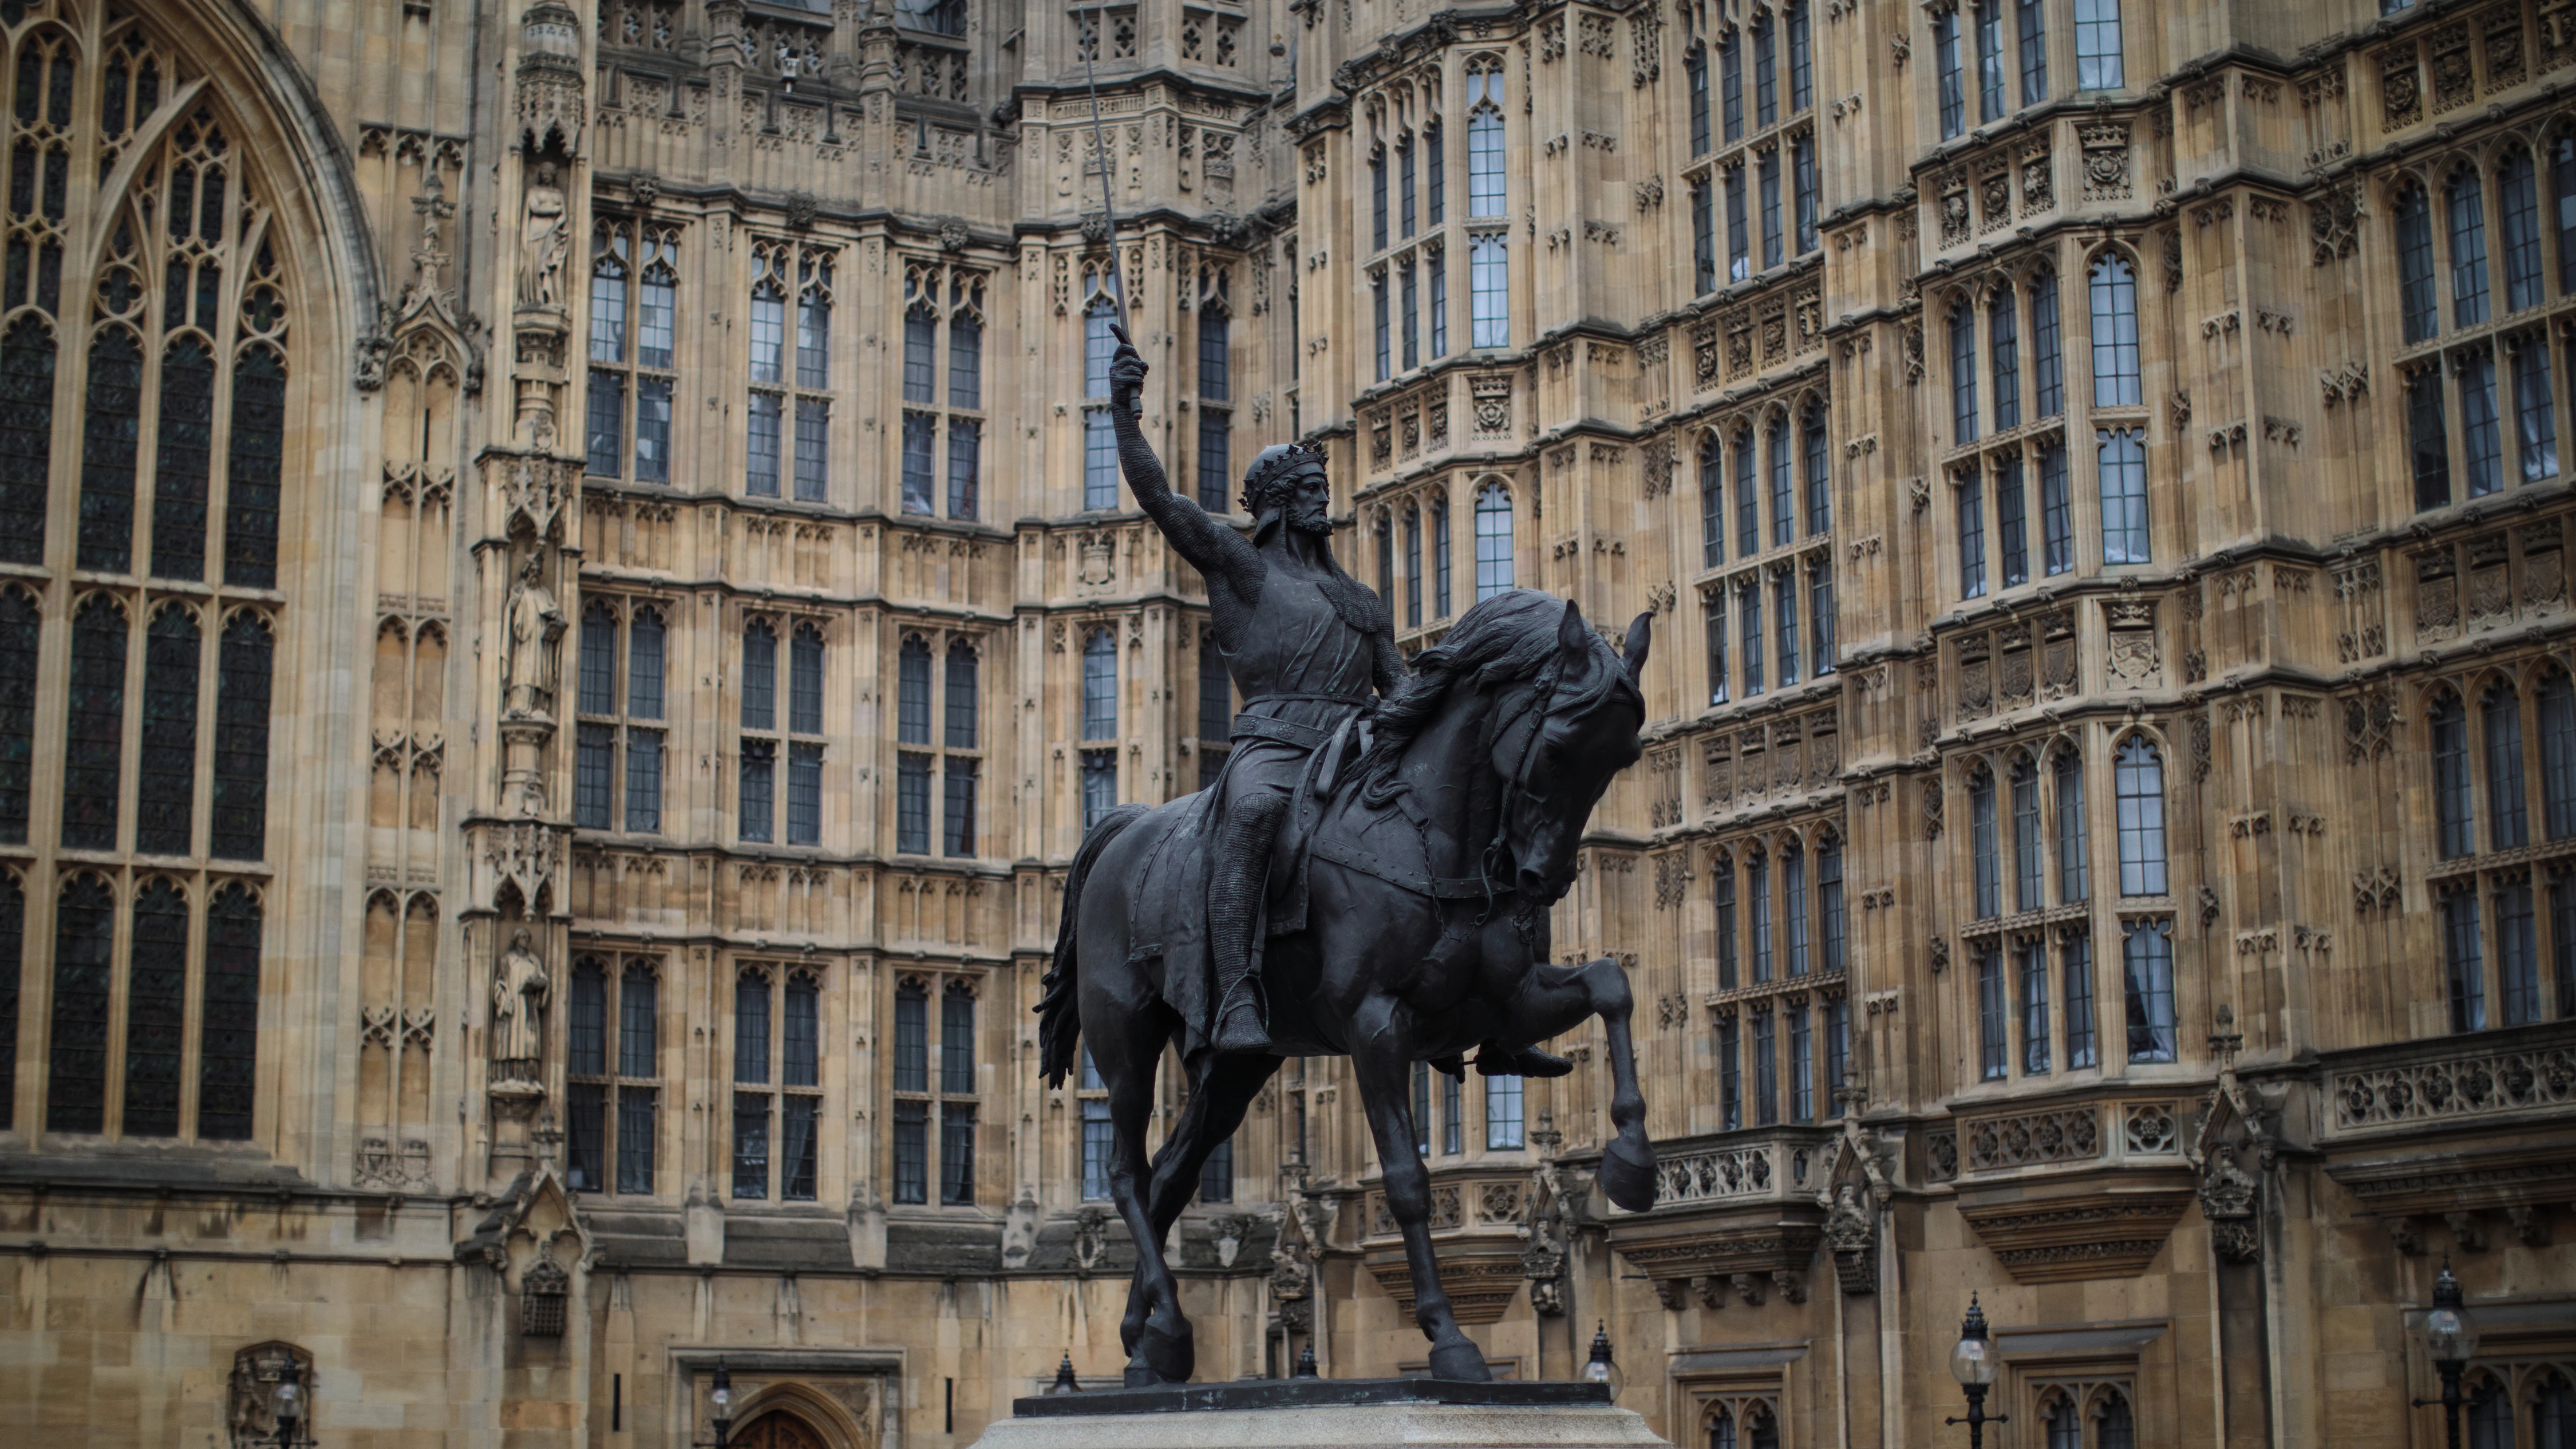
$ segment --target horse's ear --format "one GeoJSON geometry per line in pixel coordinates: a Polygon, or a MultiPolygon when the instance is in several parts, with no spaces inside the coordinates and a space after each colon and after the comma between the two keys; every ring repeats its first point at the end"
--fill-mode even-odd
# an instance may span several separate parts
{"type": "Polygon", "coordinates": [[[1590,630],[1580,613],[1579,606],[1572,600],[1568,600],[1560,624],[1559,643],[1561,652],[1580,657],[1589,649],[1590,630]]]}
{"type": "Polygon", "coordinates": [[[1624,661],[1633,683],[1643,689],[1642,673],[1651,648],[1651,626],[1653,611],[1638,614],[1627,630],[1622,653],[1624,661]]]}

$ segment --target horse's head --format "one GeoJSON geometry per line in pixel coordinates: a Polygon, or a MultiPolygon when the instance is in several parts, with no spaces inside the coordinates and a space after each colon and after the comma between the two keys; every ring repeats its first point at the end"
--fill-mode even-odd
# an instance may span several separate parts
{"type": "Polygon", "coordinates": [[[1562,896],[1572,882],[1576,849],[1589,815],[1615,775],[1639,759],[1645,709],[1639,681],[1649,651],[1651,614],[1640,614],[1627,631],[1623,660],[1591,628],[1569,600],[1557,626],[1556,647],[1532,679],[1508,693],[1521,697],[1505,700],[1506,722],[1495,732],[1491,763],[1505,783],[1500,839],[1515,873],[1513,884],[1526,898],[1549,903],[1562,896]]]}

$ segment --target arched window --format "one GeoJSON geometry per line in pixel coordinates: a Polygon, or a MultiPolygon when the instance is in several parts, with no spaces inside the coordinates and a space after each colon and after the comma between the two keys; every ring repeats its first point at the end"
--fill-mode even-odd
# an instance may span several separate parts
{"type": "Polygon", "coordinates": [[[2115,789],[2117,805],[2121,891],[2122,896],[2160,896],[2168,893],[2162,766],[2158,752],[2142,735],[2131,735],[2121,746],[2115,758],[2115,789]]]}
{"type": "Polygon", "coordinates": [[[1998,287],[1988,301],[1988,352],[1993,381],[1993,417],[1997,432],[2020,426],[2020,371],[2016,293],[2010,286],[1998,287]]]}
{"type": "MultiPolygon", "coordinates": [[[[143,351],[133,332],[121,325],[102,326],[91,342],[84,404],[78,561],[82,569],[121,574],[130,571],[137,453],[144,370],[143,351]]],[[[41,336],[41,323],[27,317],[11,330],[10,339],[41,336]]],[[[47,339],[44,351],[45,372],[50,380],[53,348],[47,339]]],[[[50,386],[43,405],[51,406],[50,386]]]]}
{"type": "Polygon", "coordinates": [[[2451,1031],[2457,1033],[2485,1029],[2486,1023],[2482,944],[2478,898],[2474,888],[2451,888],[2440,893],[2441,932],[2446,991],[2451,1031]]]}
{"type": "Polygon", "coordinates": [[[818,734],[823,730],[824,642],[820,630],[811,622],[797,624],[791,637],[789,727],[792,732],[818,734]]]}
{"type": "Polygon", "coordinates": [[[585,602],[579,639],[578,686],[578,711],[583,714],[612,714],[616,712],[616,675],[619,623],[614,606],[605,599],[595,597],[585,602]]]}
{"type": "Polygon", "coordinates": [[[1478,491],[1475,508],[1476,546],[1476,593],[1478,602],[1514,586],[1513,502],[1508,487],[1497,480],[1485,485],[1478,491]]]}
{"type": "Polygon", "coordinates": [[[1771,542],[1773,546],[1784,546],[1791,542],[1795,531],[1793,500],[1794,456],[1792,451],[1790,418],[1785,410],[1774,410],[1768,423],[1765,442],[1770,468],[1770,494],[1771,542]]]}
{"type": "Polygon", "coordinates": [[[2556,210],[2556,226],[2561,293],[2576,292],[2576,133],[2562,133],[2550,143],[2551,181],[2551,198],[2556,210]]]}
{"type": "Polygon", "coordinates": [[[1086,639],[1082,659],[1082,738],[1087,741],[1116,739],[1118,731],[1118,659],[1114,633],[1107,627],[1093,629],[1086,639]]]}
{"type": "Polygon", "coordinates": [[[2532,1396],[2532,1421],[2535,1449],[2576,1449],[2576,1387],[2565,1374],[2553,1370],[2547,1373],[2532,1396]]]}
{"type": "Polygon", "coordinates": [[[1953,446],[1974,442],[1979,435],[1978,423],[1977,371],[1974,309],[1968,298],[1962,297],[1953,304],[1948,318],[1953,418],[1953,446]]]}
{"type": "Polygon", "coordinates": [[[1974,915],[1979,920],[2001,915],[2001,868],[1999,856],[1996,789],[1993,775],[1980,765],[1970,780],[1972,870],[1974,915]]]}
{"type": "Polygon", "coordinates": [[[1704,41],[1694,40],[1685,57],[1686,87],[1691,154],[1695,157],[1706,154],[1711,147],[1710,105],[1707,49],[1704,41]]]}
{"type": "Polygon", "coordinates": [[[2044,1411],[2045,1449],[2084,1449],[2081,1412],[2072,1398],[2060,1392],[2044,1411]]]}
{"type": "Polygon", "coordinates": [[[2090,272],[2094,398],[2095,407],[2138,406],[2142,399],[2136,289],[2133,269],[2123,256],[2107,252],[2095,261],[2090,272]]]}
{"type": "Polygon", "coordinates": [[[2498,168],[2499,207],[2504,255],[2508,312],[2517,312],[2536,305],[2543,299],[2542,275],[2543,271],[2537,179],[2531,153],[2518,145],[2508,149],[2498,168]]]}
{"type": "Polygon", "coordinates": [[[1521,1077],[1509,1075],[1484,1076],[1486,1139],[1487,1150],[1516,1150],[1524,1147],[1523,1083],[1521,1077]]]}
{"type": "Polygon", "coordinates": [[[2431,339],[2438,332],[2438,313],[2435,298],[2432,229],[2428,198],[2422,186],[2410,184],[2399,192],[2394,207],[2404,340],[2410,345],[2431,339]]]}
{"type": "Polygon", "coordinates": [[[628,712],[640,718],[660,719],[663,712],[665,646],[666,630],[660,610],[642,606],[635,611],[629,630],[628,687],[628,712]]]}
{"type": "Polygon", "coordinates": [[[236,882],[218,887],[208,908],[199,1071],[197,1135],[204,1140],[246,1140],[252,1136],[262,932],[262,902],[246,885],[236,882]]]}
{"type": "Polygon", "coordinates": [[[2452,176],[2445,189],[2455,326],[2466,327],[2486,322],[2489,314],[2488,265],[2482,179],[2476,171],[2465,167],[2452,176]]]}
{"type": "Polygon", "coordinates": [[[2052,270],[2042,269],[2028,284],[2031,313],[2034,416],[2040,418],[2055,417],[2064,411],[2063,363],[2057,280],[2052,270]]]}
{"type": "Polygon", "coordinates": [[[1394,615],[1396,567],[1393,518],[1390,512],[1382,509],[1377,512],[1372,531],[1377,560],[1377,591],[1390,619],[1394,615]]]}
{"type": "Polygon", "coordinates": [[[2467,724],[2464,709],[2457,695],[2446,695],[2428,711],[2427,720],[2431,740],[2437,826],[2437,855],[2444,860],[2469,855],[2473,849],[2474,823],[2467,724]]]}
{"type": "Polygon", "coordinates": [[[1755,434],[1748,423],[1736,430],[1733,443],[1737,552],[1738,557],[1750,557],[1761,551],[1755,434]]]}
{"type": "Polygon", "coordinates": [[[1724,141],[1731,143],[1741,139],[1744,133],[1744,110],[1742,60],[1743,48],[1738,27],[1730,25],[1722,30],[1719,41],[1722,130],[1724,141]]]}
{"type": "Polygon", "coordinates": [[[1721,1406],[1716,1409],[1710,1419],[1708,1429],[1708,1449],[1741,1449],[1734,1416],[1728,1408],[1721,1406]]]}
{"type": "Polygon", "coordinates": [[[1773,909],[1768,858],[1757,849],[1746,854],[1744,889],[1749,910],[1750,978],[1752,984],[1764,984],[1774,979],[1773,959],[1773,909]]]}
{"type": "Polygon", "coordinates": [[[265,858],[265,789],[269,766],[274,641],[267,619],[255,610],[239,609],[226,621],[219,654],[213,768],[211,855],[219,859],[257,861],[265,858]]]}
{"type": "Polygon", "coordinates": [[[2053,766],[2054,830],[2056,844],[2059,904],[2073,904],[2089,898],[2087,853],[2089,848],[2086,826],[2082,758],[2069,748],[2058,753],[2053,766]]]}
{"type": "Polygon", "coordinates": [[[1820,399],[1810,403],[1802,414],[1802,444],[1806,523],[1806,532],[1811,535],[1829,531],[1832,522],[1831,481],[1826,423],[1826,404],[1820,399]]]}
{"type": "Polygon", "coordinates": [[[2515,1443],[2511,1394],[2503,1380],[2491,1373],[2482,1373],[2473,1377],[2466,1386],[2465,1425],[2469,1449],[2516,1449],[2515,1443]]]}
{"type": "Polygon", "coordinates": [[[1449,504],[1445,491],[1432,502],[1432,568],[1434,584],[1434,617],[1444,619],[1452,614],[1451,570],[1453,545],[1449,504]]]}
{"type": "MultiPolygon", "coordinates": [[[[785,360],[787,325],[787,283],[779,274],[781,252],[771,247],[755,253],[759,274],[752,286],[749,315],[749,383],[746,493],[753,497],[780,497],[783,441],[785,360]]],[[[908,389],[911,383],[909,356],[906,369],[908,389]]]]}
{"type": "MultiPolygon", "coordinates": [[[[161,607],[146,631],[142,737],[138,763],[138,818],[136,850],[144,854],[185,856],[192,853],[201,638],[194,611],[175,601],[161,607]]],[[[177,1130],[174,1101],[171,1134],[177,1130]]]]}
{"type": "Polygon", "coordinates": [[[1117,343],[1110,329],[1117,318],[1116,307],[1105,294],[1095,296],[1085,312],[1085,381],[1083,494],[1082,506],[1086,511],[1117,508],[1119,469],[1113,421],[1108,406],[1110,389],[1109,366],[1117,343]]]}
{"type": "Polygon", "coordinates": [[[1403,514],[1402,536],[1405,616],[1406,627],[1418,627],[1423,623],[1422,550],[1422,521],[1418,505],[1408,503],[1403,514]]]}
{"type": "Polygon", "coordinates": [[[907,635],[900,646],[898,688],[898,744],[927,745],[931,743],[931,719],[932,659],[927,642],[918,635],[907,635]]]}
{"type": "Polygon", "coordinates": [[[1786,928],[1787,976],[1794,978],[1809,974],[1810,924],[1808,914],[1807,868],[1805,854],[1798,843],[1792,839],[1781,848],[1782,892],[1782,913],[1786,928]]]}
{"type": "Polygon", "coordinates": [[[1974,947],[1975,980],[1980,1080],[2001,1080],[2009,1073],[2009,1017],[2001,947],[1990,939],[1974,947]]]}
{"type": "Polygon", "coordinates": [[[1719,434],[1712,431],[1701,435],[1698,458],[1703,567],[1715,567],[1723,563],[1725,556],[1725,530],[1722,452],[1719,434]]]}
{"type": "Polygon", "coordinates": [[[968,639],[958,638],[951,642],[946,659],[945,702],[945,743],[949,749],[975,749],[979,738],[979,659],[973,644],[968,639]]]}
{"type": "Polygon", "coordinates": [[[166,877],[156,877],[144,883],[134,898],[126,987],[126,1034],[122,1132],[125,1137],[176,1137],[180,1131],[180,1104],[190,907],[183,889],[166,877]]]}
{"type": "Polygon", "coordinates": [[[1466,77],[1468,113],[1469,179],[1469,218],[1490,218],[1505,215],[1504,123],[1501,106],[1502,80],[1499,60],[1485,58],[1470,63],[1466,77]]]}
{"type": "Polygon", "coordinates": [[[1198,312],[1198,386],[1197,465],[1199,502],[1207,511],[1223,513],[1228,509],[1228,492],[1231,484],[1230,437],[1232,411],[1225,405],[1230,396],[1229,341],[1230,319],[1224,307],[1212,299],[1202,302],[1198,312]]]}
{"type": "Polygon", "coordinates": [[[2131,1407],[2128,1398],[2118,1390],[2107,1390],[2100,1403],[2097,1449],[2135,1449],[2135,1438],[2131,1407]]]}
{"type": "Polygon", "coordinates": [[[2039,792],[2036,767],[2027,756],[2016,760],[2010,770],[2011,810],[2014,859],[2014,908],[2017,912],[2035,910],[2044,906],[2039,792]]]}
{"type": "Polygon", "coordinates": [[[2523,760],[2523,736],[2520,701],[2512,686],[2500,683],[2488,691],[2482,703],[2482,719],[2490,849],[2501,850],[2522,846],[2528,841],[2528,815],[2523,760]]]}
{"type": "Polygon", "coordinates": [[[61,844],[68,849],[113,850],[117,848],[128,627],[125,610],[107,593],[94,593],[79,605],[73,619],[61,844]]]}
{"type": "Polygon", "coordinates": [[[755,618],[746,625],[743,638],[741,726],[747,729],[771,730],[776,728],[777,634],[775,626],[767,619],[755,618]]]}
{"type": "Polygon", "coordinates": [[[1838,837],[1828,835],[1819,845],[1816,853],[1817,901],[1823,952],[1822,969],[1828,974],[1845,970],[1847,955],[1847,921],[1844,894],[1842,845],[1838,837]]]}
{"type": "Polygon", "coordinates": [[[2553,672],[2542,682],[2537,699],[2544,795],[2544,829],[2548,839],[2560,840],[2576,834],[2576,690],[2566,674],[2553,672]]]}
{"type": "Polygon", "coordinates": [[[1734,863],[1730,855],[1720,851],[1712,857],[1710,866],[1714,915],[1717,976],[1720,989],[1732,989],[1738,984],[1737,887],[1734,863]]]}

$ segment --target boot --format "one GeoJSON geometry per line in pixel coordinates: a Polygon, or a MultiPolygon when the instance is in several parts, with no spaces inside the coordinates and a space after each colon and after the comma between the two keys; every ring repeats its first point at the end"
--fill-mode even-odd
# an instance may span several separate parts
{"type": "Polygon", "coordinates": [[[1480,1046],[1475,1063],[1479,1074],[1484,1076],[1509,1075],[1531,1078],[1551,1078],[1567,1076],[1572,1070],[1572,1062],[1566,1058],[1544,1051],[1533,1045],[1506,1046],[1498,1041],[1488,1040],[1480,1046]]]}
{"type": "Polygon", "coordinates": [[[1264,1053],[1270,1049],[1255,963],[1270,850],[1285,803],[1284,797],[1260,793],[1237,801],[1211,872],[1208,922],[1218,1003],[1212,1045],[1222,1053],[1264,1053]]]}

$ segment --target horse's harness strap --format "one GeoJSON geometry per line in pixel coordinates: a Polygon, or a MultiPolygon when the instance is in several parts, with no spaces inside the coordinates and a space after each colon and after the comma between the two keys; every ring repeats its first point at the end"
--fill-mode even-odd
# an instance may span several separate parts
{"type": "Polygon", "coordinates": [[[1383,859],[1352,848],[1329,836],[1319,833],[1309,848],[1312,855],[1362,872],[1414,893],[1442,900],[1481,899],[1487,895],[1487,885],[1482,877],[1436,877],[1390,867],[1383,859]]]}

